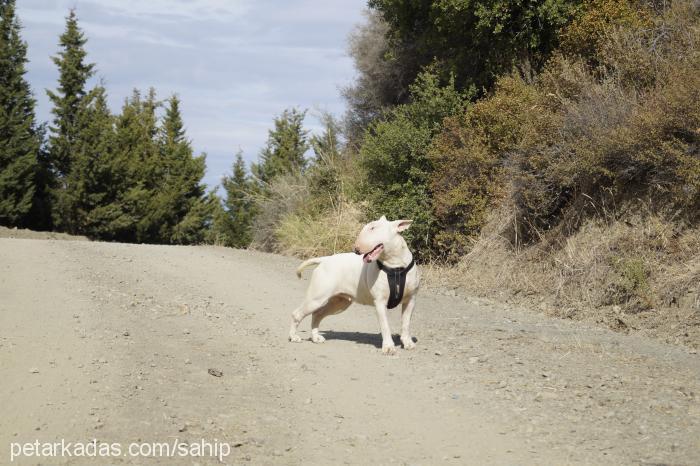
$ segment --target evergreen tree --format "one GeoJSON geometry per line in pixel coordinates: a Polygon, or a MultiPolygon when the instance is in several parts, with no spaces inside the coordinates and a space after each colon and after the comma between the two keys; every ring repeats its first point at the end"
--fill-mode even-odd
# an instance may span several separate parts
{"type": "Polygon", "coordinates": [[[86,82],[94,73],[94,64],[86,63],[86,52],[84,48],[87,41],[79,27],[75,10],[71,10],[67,18],[65,31],[60,37],[59,45],[61,49],[57,56],[51,58],[59,70],[59,85],[56,92],[47,90],[48,95],[53,105],[54,122],[50,129],[52,133],[49,140],[51,162],[59,179],[59,186],[70,173],[71,158],[77,139],[79,138],[81,129],[78,125],[77,118],[81,103],[86,94],[86,82]]]}
{"type": "Polygon", "coordinates": [[[48,231],[53,229],[53,223],[52,214],[53,206],[52,191],[55,184],[55,178],[54,173],[51,167],[46,141],[47,127],[46,123],[41,123],[36,130],[36,135],[39,146],[37,159],[36,186],[33,205],[29,215],[27,227],[37,230],[48,231]]]}
{"type": "Polygon", "coordinates": [[[158,195],[153,198],[154,204],[150,211],[154,216],[155,224],[160,226],[158,236],[160,242],[187,244],[202,242],[207,229],[210,225],[212,212],[212,198],[206,195],[204,186],[201,182],[206,170],[205,155],[194,156],[190,141],[186,137],[180,109],[180,100],[176,95],[167,100],[166,111],[160,131],[160,182],[158,195]]]}
{"type": "Polygon", "coordinates": [[[106,220],[104,209],[114,198],[115,181],[111,167],[115,140],[114,125],[114,118],[108,109],[105,88],[99,85],[82,100],[76,116],[76,123],[81,129],[80,137],[74,142],[71,169],[65,180],[65,187],[57,197],[55,207],[56,226],[72,234],[84,234],[98,238],[101,234],[106,220]]]}
{"type": "Polygon", "coordinates": [[[330,163],[339,157],[341,144],[340,145],[341,125],[331,113],[323,113],[320,118],[324,128],[322,134],[318,135],[313,135],[310,140],[310,145],[314,152],[315,156],[314,164],[325,163],[330,163]]]}
{"type": "Polygon", "coordinates": [[[111,175],[116,188],[111,204],[104,209],[105,218],[111,219],[106,226],[105,237],[132,242],[190,244],[203,242],[211,225],[215,199],[212,194],[208,194],[201,181],[205,173],[205,155],[194,157],[190,141],[186,138],[177,96],[170,98],[166,104],[164,118],[159,126],[156,111],[162,105],[156,99],[155,91],[151,89],[144,99],[136,89],[131,98],[126,101],[117,122],[114,162],[111,175]]]}
{"type": "Polygon", "coordinates": [[[110,221],[105,226],[104,238],[127,242],[153,242],[151,228],[151,220],[147,218],[149,207],[149,200],[155,192],[158,185],[158,170],[159,150],[156,138],[158,132],[156,110],[159,105],[155,97],[155,91],[151,89],[147,97],[143,98],[138,90],[134,90],[131,97],[125,100],[121,114],[117,117],[115,151],[112,166],[112,173],[115,192],[111,204],[106,210],[109,214],[110,221]]]}
{"type": "Polygon", "coordinates": [[[254,216],[254,205],[252,196],[254,189],[253,184],[246,172],[245,164],[240,150],[236,155],[231,175],[222,178],[222,186],[227,194],[223,204],[223,209],[217,212],[215,219],[215,230],[216,234],[215,241],[226,246],[242,248],[249,245],[252,239],[251,227],[254,216]]]}
{"type": "Polygon", "coordinates": [[[259,163],[252,166],[252,172],[261,184],[268,184],[274,177],[289,173],[298,173],[304,170],[306,163],[304,155],[309,147],[307,131],[303,129],[303,122],[307,111],[301,112],[295,109],[286,109],[274,122],[275,128],[269,131],[267,144],[260,154],[259,163]]]}
{"type": "Polygon", "coordinates": [[[342,191],[341,173],[342,169],[341,146],[340,136],[341,132],[341,125],[331,114],[325,113],[321,115],[321,121],[324,126],[323,132],[319,135],[315,135],[311,137],[310,143],[315,155],[312,165],[308,171],[309,184],[312,194],[327,203],[329,194],[332,199],[337,199],[342,191]]]}
{"type": "Polygon", "coordinates": [[[11,226],[26,226],[29,222],[29,214],[34,202],[37,191],[38,157],[40,145],[40,137],[35,124],[34,101],[28,83],[24,79],[27,47],[20,37],[21,26],[15,14],[15,0],[0,0],[0,225],[11,226]]]}

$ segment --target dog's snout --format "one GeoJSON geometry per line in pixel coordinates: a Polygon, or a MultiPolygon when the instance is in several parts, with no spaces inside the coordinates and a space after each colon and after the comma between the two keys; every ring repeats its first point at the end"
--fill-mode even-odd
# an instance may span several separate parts
{"type": "Polygon", "coordinates": [[[355,247],[354,250],[355,254],[360,255],[361,253],[358,247],[355,247]]]}

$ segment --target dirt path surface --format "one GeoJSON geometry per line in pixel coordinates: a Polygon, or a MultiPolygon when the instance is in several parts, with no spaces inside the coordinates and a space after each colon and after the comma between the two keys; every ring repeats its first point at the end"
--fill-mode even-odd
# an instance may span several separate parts
{"type": "MultiPolygon", "coordinates": [[[[422,292],[414,320],[418,348],[391,356],[382,355],[374,310],[359,305],[323,322],[325,344],[286,342],[290,312],[301,299],[307,282],[295,279],[296,260],[258,253],[209,247],[176,247],[0,238],[0,465],[9,463],[12,445],[33,442],[119,442],[124,448],[132,442],[223,441],[233,445],[225,464],[700,464],[700,357],[691,350],[474,301],[422,292]],[[210,375],[209,368],[223,372],[221,377],[210,375]]],[[[125,455],[100,460],[71,457],[14,457],[16,464],[218,464],[216,457],[143,458],[125,455]]],[[[301,326],[303,337],[310,337],[308,319],[301,326]]],[[[398,312],[392,312],[392,329],[398,330],[398,312]]]]}

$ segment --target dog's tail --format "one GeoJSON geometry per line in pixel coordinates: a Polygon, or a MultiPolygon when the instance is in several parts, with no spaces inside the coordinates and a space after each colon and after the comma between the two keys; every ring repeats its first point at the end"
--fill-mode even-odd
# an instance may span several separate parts
{"type": "Polygon", "coordinates": [[[321,263],[321,259],[323,258],[312,258],[305,261],[300,264],[296,271],[297,277],[301,279],[303,270],[309,267],[314,266],[315,266],[321,263]]]}

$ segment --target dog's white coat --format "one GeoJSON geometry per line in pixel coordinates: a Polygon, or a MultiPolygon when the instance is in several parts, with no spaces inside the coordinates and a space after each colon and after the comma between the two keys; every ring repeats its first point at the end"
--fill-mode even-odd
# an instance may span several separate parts
{"type": "MultiPolygon", "coordinates": [[[[305,268],[317,265],[311,276],[304,301],[292,314],[292,321],[289,338],[293,343],[302,341],[297,332],[298,325],[307,315],[312,314],[312,341],[319,344],[325,340],[319,333],[319,325],[326,316],[337,314],[347,309],[352,302],[375,306],[382,337],[382,352],[392,354],[396,351],[387,317],[387,304],[390,292],[386,273],[380,270],[375,262],[365,263],[362,255],[372,251],[378,244],[384,244],[378,259],[389,267],[405,267],[412,261],[412,255],[400,233],[410,226],[411,221],[407,220],[389,221],[384,217],[364,226],[355,243],[356,253],[345,253],[310,259],[302,263],[296,271],[299,278],[305,268]]],[[[402,326],[400,338],[405,349],[411,349],[415,347],[410,330],[410,323],[420,282],[420,273],[416,265],[407,274],[402,304],[402,326]]]]}

